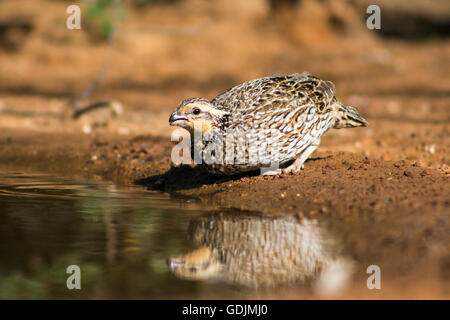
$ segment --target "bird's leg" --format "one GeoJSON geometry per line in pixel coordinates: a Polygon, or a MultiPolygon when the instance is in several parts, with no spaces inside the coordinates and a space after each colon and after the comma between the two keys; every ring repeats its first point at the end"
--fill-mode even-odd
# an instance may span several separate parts
{"type": "Polygon", "coordinates": [[[318,139],[314,142],[304,150],[296,160],[291,165],[287,167],[282,170],[283,173],[295,173],[299,171],[304,168],[304,163],[309,156],[314,152],[320,143],[320,139],[318,139]]]}
{"type": "Polygon", "coordinates": [[[299,171],[304,168],[304,164],[303,166],[304,161],[301,157],[299,158],[298,158],[289,166],[283,169],[282,168],[282,172],[286,174],[291,173],[295,173],[299,171]]]}

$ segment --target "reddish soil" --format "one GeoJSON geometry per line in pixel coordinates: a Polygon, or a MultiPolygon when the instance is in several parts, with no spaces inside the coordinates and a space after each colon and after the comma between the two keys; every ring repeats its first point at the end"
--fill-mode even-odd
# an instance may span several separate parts
{"type": "MultiPolygon", "coordinates": [[[[395,258],[404,253],[405,264],[417,262],[417,270],[437,270],[435,281],[446,283],[436,296],[447,296],[450,291],[449,279],[450,151],[450,40],[435,39],[419,42],[398,41],[382,38],[365,29],[363,22],[354,22],[363,12],[340,5],[329,9],[307,0],[305,5],[319,17],[303,33],[305,23],[291,17],[288,23],[275,23],[281,17],[271,17],[262,2],[244,5],[223,1],[215,7],[204,2],[190,1],[172,6],[157,6],[128,12],[129,16],[122,24],[107,78],[94,93],[90,101],[118,99],[125,110],[115,118],[107,109],[93,111],[73,121],[68,101],[94,77],[106,53],[106,44],[92,40],[82,31],[69,31],[63,27],[66,3],[53,1],[15,1],[14,10],[18,16],[29,17],[33,32],[20,43],[18,50],[0,50],[0,154],[2,169],[37,170],[96,179],[107,179],[122,184],[138,183],[153,189],[195,197],[208,204],[265,212],[271,214],[296,213],[309,216],[320,215],[362,223],[373,222],[376,227],[368,232],[369,244],[346,239],[363,258],[364,252],[376,251],[396,267],[395,258]],[[325,135],[319,148],[299,174],[267,177],[250,175],[230,177],[213,176],[197,167],[172,167],[170,157],[172,145],[167,119],[180,100],[193,96],[212,97],[227,88],[246,80],[267,75],[306,71],[335,83],[340,100],[356,107],[369,122],[368,128],[333,130],[325,135]],[[331,11],[343,14],[350,28],[343,34],[336,34],[323,16],[331,11]],[[409,236],[396,233],[391,226],[403,223],[412,224],[409,236]],[[48,15],[44,16],[36,13],[38,2],[46,2],[48,15]]],[[[0,4],[0,21],[12,10],[11,0],[0,4]]],[[[397,287],[392,289],[388,296],[401,297],[397,287]]],[[[423,294],[436,291],[426,287],[423,294]]]]}

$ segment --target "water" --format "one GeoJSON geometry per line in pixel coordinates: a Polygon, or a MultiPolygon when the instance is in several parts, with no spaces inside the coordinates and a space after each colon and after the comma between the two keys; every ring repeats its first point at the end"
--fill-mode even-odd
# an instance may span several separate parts
{"type": "Polygon", "coordinates": [[[190,219],[206,211],[190,200],[173,199],[169,195],[149,192],[137,187],[118,190],[114,184],[73,181],[69,179],[40,175],[13,174],[0,176],[0,299],[17,298],[154,298],[173,297],[186,294],[194,295],[198,289],[197,283],[178,280],[170,272],[166,263],[167,258],[182,251],[186,242],[186,230],[190,219]],[[82,290],[68,290],[66,284],[66,268],[70,265],[79,265],[82,273],[82,290]]]}
{"type": "MultiPolygon", "coordinates": [[[[0,174],[0,299],[77,299],[84,298],[93,299],[236,298],[278,298],[321,297],[338,292],[349,285],[359,298],[362,291],[369,299],[371,291],[366,288],[366,267],[375,262],[382,267],[385,279],[397,279],[399,274],[408,276],[413,262],[419,266],[420,275],[435,269],[435,262],[404,254],[404,243],[396,247],[397,237],[415,237],[414,231],[420,223],[416,218],[397,222],[372,221],[340,222],[338,218],[328,219],[305,218],[298,216],[268,217],[256,213],[207,207],[192,199],[184,199],[171,195],[150,191],[138,186],[118,187],[112,183],[83,181],[46,175],[14,173],[0,174]],[[81,271],[81,290],[68,290],[66,282],[69,276],[66,271],[70,265],[79,266],[81,271]]],[[[401,291],[403,284],[391,280],[390,286],[401,291]]],[[[416,279],[413,275],[406,279],[414,284],[416,279]]],[[[418,239],[424,238],[417,232],[418,239]]]]}
{"type": "Polygon", "coordinates": [[[55,176],[8,173],[0,176],[0,299],[105,298],[181,298],[214,297],[241,297],[254,294],[258,289],[266,291],[299,283],[306,286],[309,278],[314,278],[320,266],[328,257],[326,236],[315,223],[290,217],[277,219],[264,217],[252,213],[203,207],[194,200],[174,198],[167,194],[152,192],[136,186],[118,189],[113,183],[76,181],[55,176]],[[68,290],[66,282],[68,277],[67,266],[78,265],[81,271],[81,290],[68,290]],[[295,255],[296,259],[285,258],[287,254],[295,255]],[[313,262],[305,265],[305,257],[313,262]],[[263,261],[269,257],[271,262],[263,261]]]}

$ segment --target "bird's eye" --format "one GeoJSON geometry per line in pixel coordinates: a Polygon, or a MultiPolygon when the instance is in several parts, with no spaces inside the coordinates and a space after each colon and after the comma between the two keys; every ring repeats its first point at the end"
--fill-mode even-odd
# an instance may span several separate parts
{"type": "Polygon", "coordinates": [[[192,112],[193,112],[194,115],[197,115],[202,111],[198,108],[194,108],[192,112]]]}

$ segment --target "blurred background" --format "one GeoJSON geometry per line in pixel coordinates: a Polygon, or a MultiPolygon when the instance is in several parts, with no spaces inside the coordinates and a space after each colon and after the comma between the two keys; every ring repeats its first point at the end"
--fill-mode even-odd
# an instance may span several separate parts
{"type": "MultiPolygon", "coordinates": [[[[445,0],[383,1],[348,0],[216,0],[212,1],[192,0],[87,0],[83,1],[43,0],[2,0],[0,6],[0,125],[5,129],[26,129],[48,132],[86,132],[97,131],[125,135],[145,133],[168,136],[167,117],[182,99],[195,96],[212,98],[223,90],[253,78],[307,71],[322,78],[335,82],[338,96],[345,103],[355,105],[372,124],[365,132],[372,139],[365,141],[368,155],[388,138],[408,138],[423,124],[423,130],[436,130],[430,121],[448,120],[449,73],[450,69],[449,54],[450,2],[445,0]],[[60,121],[71,117],[75,105],[104,100],[118,102],[116,110],[122,114],[119,120],[83,118],[77,121],[60,121]],[[67,7],[75,3],[81,7],[81,30],[66,29],[67,7]],[[369,30],[366,26],[367,8],[372,3],[381,7],[381,30],[369,30]]],[[[414,155],[417,150],[409,150],[406,145],[400,158],[412,157],[437,168],[443,165],[444,151],[438,159],[414,155]]],[[[422,151],[437,143],[425,138],[418,142],[422,151]]],[[[350,130],[331,134],[354,138],[355,133],[350,130]]],[[[355,151],[355,147],[339,145],[340,149],[355,151]]]]}
{"type": "MultiPolygon", "coordinates": [[[[19,164],[28,169],[47,171],[132,184],[135,180],[171,172],[169,116],[182,99],[195,96],[211,99],[221,92],[242,82],[259,77],[307,72],[335,83],[339,100],[355,107],[370,124],[367,128],[351,130],[332,130],[324,136],[316,154],[328,156],[310,164],[308,173],[289,185],[277,180],[251,184],[256,179],[244,178],[237,182],[243,187],[225,189],[225,183],[213,185],[205,192],[206,196],[228,190],[222,205],[255,210],[287,208],[289,203],[298,204],[299,192],[308,200],[332,204],[332,214],[352,220],[342,234],[355,235],[350,249],[364,266],[380,260],[394,280],[414,269],[417,277],[405,282],[415,290],[406,290],[403,283],[394,283],[392,297],[432,297],[449,296],[448,186],[450,143],[450,0],[279,0],[84,0],[0,0],[0,169],[17,169],[19,164]],[[67,8],[74,3],[81,7],[81,30],[66,28],[67,8]],[[374,4],[381,8],[381,30],[369,30],[366,25],[368,6],[374,4]],[[434,278],[432,285],[420,286],[424,274],[434,278]],[[267,197],[268,191],[281,194],[283,198],[267,197]],[[285,191],[292,186],[299,187],[284,198],[285,191]],[[259,189],[259,197],[272,203],[253,201],[259,189]],[[102,108],[88,108],[103,100],[102,108]],[[317,193],[316,185],[326,191],[317,193]]],[[[165,212],[149,200],[148,192],[119,198],[111,186],[80,186],[74,196],[59,189],[74,189],[72,182],[51,182],[15,175],[0,178],[3,196],[0,250],[4,278],[0,282],[0,298],[30,297],[42,299],[41,283],[61,275],[61,268],[74,261],[72,254],[78,251],[91,258],[86,281],[96,280],[106,252],[109,269],[104,288],[94,292],[82,291],[89,297],[172,297],[175,293],[188,296],[199,284],[183,283],[183,291],[163,284],[176,281],[168,273],[165,260],[184,246],[186,226],[193,215],[190,211],[184,217],[177,199],[166,199],[171,206],[165,212]],[[23,188],[39,194],[40,184],[57,186],[57,193],[69,199],[46,199],[40,208],[26,192],[27,202],[22,199],[23,188]],[[22,275],[14,276],[17,269],[33,279],[23,287],[22,275]]],[[[349,297],[368,297],[367,289],[358,287],[349,297]]],[[[217,287],[209,287],[202,294],[208,298],[217,287]]],[[[192,171],[185,171],[186,180],[192,179],[192,171]]]]}

